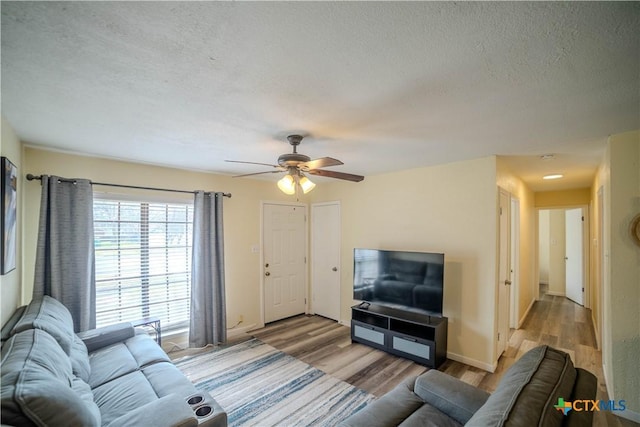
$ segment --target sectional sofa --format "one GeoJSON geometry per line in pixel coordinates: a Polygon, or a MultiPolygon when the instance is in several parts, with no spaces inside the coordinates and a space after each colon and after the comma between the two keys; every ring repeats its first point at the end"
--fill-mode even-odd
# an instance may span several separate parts
{"type": "Polygon", "coordinates": [[[505,372],[495,391],[490,394],[453,377],[433,369],[417,377],[410,378],[382,397],[344,421],[340,427],[389,427],[393,426],[412,427],[524,427],[536,426],[549,427],[586,427],[592,425],[593,412],[581,410],[567,410],[561,403],[579,400],[592,400],[596,398],[597,378],[586,370],[575,368],[568,354],[547,346],[539,346],[527,352],[505,372]]]}
{"type": "Polygon", "coordinates": [[[129,322],[75,334],[71,315],[64,305],[52,298],[45,296],[18,310],[3,329],[1,376],[1,421],[3,425],[26,426],[191,426],[223,427],[227,425],[227,414],[208,393],[198,390],[171,362],[167,355],[151,337],[144,332],[140,333],[129,322]]]}

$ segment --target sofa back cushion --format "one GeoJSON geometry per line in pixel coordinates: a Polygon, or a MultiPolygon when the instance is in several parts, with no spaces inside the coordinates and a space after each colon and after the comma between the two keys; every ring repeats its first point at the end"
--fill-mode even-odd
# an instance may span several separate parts
{"type": "Polygon", "coordinates": [[[39,329],[30,329],[14,335],[2,349],[1,393],[2,423],[12,425],[70,425],[97,426],[101,424],[100,412],[93,400],[93,395],[88,385],[72,373],[71,361],[52,336],[39,329]]]}
{"type": "Polygon", "coordinates": [[[559,398],[570,399],[576,377],[576,371],[568,354],[547,346],[540,346],[529,351],[516,362],[504,375],[495,391],[481,408],[475,413],[465,426],[507,426],[512,427],[519,426],[526,427],[539,425],[548,427],[561,426],[563,422],[563,413],[554,408],[559,398]]]}
{"type": "Polygon", "coordinates": [[[54,338],[67,355],[71,354],[71,349],[74,343],[75,335],[73,328],[73,320],[69,311],[62,303],[51,297],[47,296],[34,299],[28,304],[22,316],[13,329],[12,334],[14,334],[31,329],[39,329],[46,332],[54,338]]]}
{"type": "Polygon", "coordinates": [[[73,374],[88,383],[91,373],[90,360],[87,348],[85,344],[78,336],[74,335],[74,339],[69,356],[71,361],[73,374]]]}

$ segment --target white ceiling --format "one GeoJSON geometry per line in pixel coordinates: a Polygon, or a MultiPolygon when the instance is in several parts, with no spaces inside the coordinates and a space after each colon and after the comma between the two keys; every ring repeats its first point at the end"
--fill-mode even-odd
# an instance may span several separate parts
{"type": "Polygon", "coordinates": [[[261,166],[224,163],[224,159],[274,163],[279,155],[290,151],[285,135],[298,131],[308,135],[298,151],[313,157],[332,156],[346,163],[332,170],[367,175],[494,155],[506,155],[510,166],[536,191],[588,186],[600,161],[608,135],[640,128],[640,3],[592,2],[13,2],[2,1],[2,112],[22,140],[33,145],[99,156],[229,174],[259,172],[261,166]],[[565,180],[542,183],[539,176],[544,172],[564,172],[565,180]],[[543,162],[538,156],[555,152],[555,160],[543,162]]]}

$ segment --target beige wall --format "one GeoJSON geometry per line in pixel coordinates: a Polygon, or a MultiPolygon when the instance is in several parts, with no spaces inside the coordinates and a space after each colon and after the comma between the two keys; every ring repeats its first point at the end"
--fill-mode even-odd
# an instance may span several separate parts
{"type": "Polygon", "coordinates": [[[313,202],[339,200],[341,204],[342,223],[341,272],[341,318],[343,322],[350,322],[350,306],[354,304],[352,296],[353,276],[353,249],[357,247],[439,252],[445,252],[444,315],[449,318],[448,341],[449,357],[491,370],[497,358],[495,354],[496,256],[496,222],[497,214],[496,163],[495,157],[481,159],[367,177],[362,183],[333,182],[320,186],[310,194],[313,202]]]}
{"type": "Polygon", "coordinates": [[[589,253],[590,267],[589,275],[590,283],[590,297],[592,313],[592,319],[599,348],[602,349],[602,328],[603,308],[602,304],[603,294],[603,261],[604,255],[603,234],[604,222],[603,213],[604,201],[603,193],[604,191],[602,179],[604,175],[604,165],[600,165],[596,174],[592,188],[591,203],[589,208],[590,216],[590,255],[589,253]]]}
{"type": "Polygon", "coordinates": [[[538,210],[538,254],[539,283],[549,285],[549,264],[550,256],[549,252],[550,246],[550,210],[538,210]]]}
{"type": "MultiPolygon", "coordinates": [[[[262,200],[283,201],[292,201],[290,197],[281,193],[273,182],[248,179],[236,179],[226,176],[124,162],[112,160],[66,154],[27,147],[24,151],[22,173],[51,174],[67,177],[88,178],[92,181],[188,190],[224,191],[232,193],[233,197],[224,201],[225,263],[227,309],[227,322],[229,326],[236,324],[240,315],[244,315],[244,327],[260,325],[261,301],[259,253],[252,253],[251,246],[260,244],[260,204],[262,200]]],[[[24,298],[29,301],[32,292],[33,274],[39,210],[40,186],[38,181],[24,183],[25,208],[24,229],[24,298]]],[[[139,191],[96,186],[95,191],[108,191],[112,193],[135,193],[153,197],[182,197],[176,193],[139,191]]]]}
{"type": "Polygon", "coordinates": [[[640,354],[640,269],[640,248],[634,245],[629,234],[629,222],[640,210],[640,131],[635,131],[611,136],[608,141],[606,154],[597,182],[602,183],[604,201],[604,228],[603,241],[605,256],[603,292],[603,364],[610,397],[615,400],[626,399],[628,410],[619,414],[640,422],[640,369],[638,369],[638,358],[640,354]]]}
{"type": "Polygon", "coordinates": [[[535,195],[524,182],[508,169],[503,159],[498,156],[497,161],[497,185],[510,193],[511,197],[518,200],[520,208],[520,222],[518,226],[520,230],[519,258],[518,262],[520,275],[517,281],[517,308],[518,326],[522,323],[528,311],[535,301],[537,281],[535,268],[537,235],[535,234],[536,212],[534,205],[535,195]]]}
{"type": "Polygon", "coordinates": [[[1,308],[0,316],[2,325],[6,322],[14,311],[21,303],[21,284],[23,267],[21,254],[22,244],[22,221],[23,179],[19,178],[23,176],[22,157],[22,145],[8,122],[2,116],[1,121],[1,131],[0,150],[1,156],[7,157],[17,168],[19,177],[17,184],[18,201],[17,210],[17,242],[16,269],[5,275],[0,276],[1,308]]]}
{"type": "Polygon", "coordinates": [[[582,188],[584,189],[565,190],[561,191],[535,192],[535,207],[539,208],[562,207],[581,205],[589,205],[591,198],[590,188],[582,188]]]}

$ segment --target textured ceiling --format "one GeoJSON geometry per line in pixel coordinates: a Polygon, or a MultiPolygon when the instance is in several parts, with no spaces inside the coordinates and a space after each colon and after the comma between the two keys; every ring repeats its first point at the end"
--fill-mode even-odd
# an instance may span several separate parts
{"type": "Polygon", "coordinates": [[[229,174],[259,172],[261,167],[224,163],[224,158],[269,163],[290,150],[285,135],[298,131],[308,135],[299,151],[312,157],[333,156],[346,164],[333,170],[368,175],[493,155],[505,155],[508,163],[535,190],[589,186],[608,135],[640,128],[640,3],[591,2],[171,2],[2,2],[2,112],[22,140],[34,145],[88,154],[229,174]],[[547,169],[564,172],[568,179],[542,184],[539,175],[547,169]],[[537,158],[544,153],[557,153],[553,162],[542,162],[537,158]]]}

